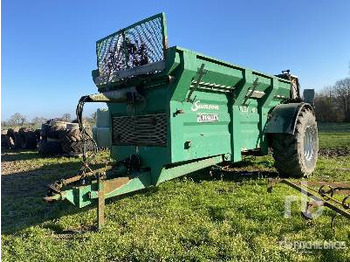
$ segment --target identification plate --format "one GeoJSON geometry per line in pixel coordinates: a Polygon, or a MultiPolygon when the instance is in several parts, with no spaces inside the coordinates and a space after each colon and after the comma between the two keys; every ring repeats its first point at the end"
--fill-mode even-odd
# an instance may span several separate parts
{"type": "Polygon", "coordinates": [[[210,113],[199,113],[201,114],[197,114],[197,122],[201,123],[204,122],[218,122],[219,120],[218,114],[210,113]]]}

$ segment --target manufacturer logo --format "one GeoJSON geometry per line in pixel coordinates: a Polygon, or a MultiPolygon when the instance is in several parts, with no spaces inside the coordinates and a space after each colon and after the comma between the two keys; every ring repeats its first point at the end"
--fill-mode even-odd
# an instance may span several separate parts
{"type": "Polygon", "coordinates": [[[205,104],[201,104],[199,99],[198,101],[197,99],[197,102],[196,100],[191,108],[191,110],[195,112],[196,111],[199,109],[217,110],[219,110],[219,105],[205,104]]]}

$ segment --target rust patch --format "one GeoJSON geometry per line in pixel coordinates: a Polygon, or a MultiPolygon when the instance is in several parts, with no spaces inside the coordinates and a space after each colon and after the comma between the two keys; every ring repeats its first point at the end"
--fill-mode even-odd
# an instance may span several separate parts
{"type": "Polygon", "coordinates": [[[130,177],[121,177],[117,178],[102,182],[104,183],[104,193],[107,194],[108,194],[114,190],[128,183],[131,179],[130,177]]]}

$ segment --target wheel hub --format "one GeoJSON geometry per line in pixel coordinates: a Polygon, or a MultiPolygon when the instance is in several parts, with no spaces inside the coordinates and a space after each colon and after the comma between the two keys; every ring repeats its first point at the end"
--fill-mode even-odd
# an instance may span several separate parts
{"type": "Polygon", "coordinates": [[[314,145],[316,141],[315,140],[315,134],[314,130],[311,126],[307,126],[305,129],[304,144],[304,157],[306,161],[310,161],[314,157],[315,153],[314,145]]]}

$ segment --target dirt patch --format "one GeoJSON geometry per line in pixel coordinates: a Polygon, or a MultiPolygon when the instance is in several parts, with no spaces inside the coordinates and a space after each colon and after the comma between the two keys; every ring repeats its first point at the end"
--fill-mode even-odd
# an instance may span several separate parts
{"type": "Polygon", "coordinates": [[[11,198],[26,197],[41,197],[45,195],[47,190],[47,184],[48,184],[71,172],[74,173],[79,167],[79,163],[65,160],[64,158],[50,159],[42,159],[36,152],[14,151],[16,152],[6,152],[1,155],[1,197],[11,198]]]}
{"type": "Polygon", "coordinates": [[[350,148],[321,148],[319,151],[319,155],[329,157],[349,156],[350,156],[350,148]]]}

